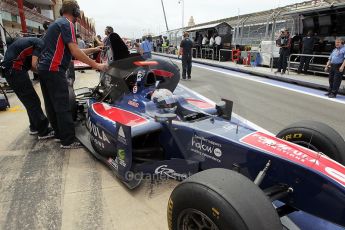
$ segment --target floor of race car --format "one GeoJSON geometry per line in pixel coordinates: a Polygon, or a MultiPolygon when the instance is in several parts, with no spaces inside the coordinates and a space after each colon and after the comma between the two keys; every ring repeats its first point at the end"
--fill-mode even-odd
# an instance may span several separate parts
{"type": "MultiPolygon", "coordinates": [[[[0,114],[0,229],[119,229],[123,230],[138,229],[162,230],[167,229],[166,212],[167,200],[177,181],[167,181],[152,183],[146,181],[134,191],[130,191],[113,176],[112,172],[88,153],[86,149],[72,150],[61,150],[58,143],[51,140],[37,142],[34,137],[28,134],[28,124],[26,112],[14,94],[9,96],[12,108],[0,114]]],[[[226,73],[216,72],[195,66],[192,75],[192,81],[181,81],[182,84],[215,101],[222,97],[234,100],[234,111],[242,116],[274,133],[293,122],[305,119],[319,120],[331,125],[345,138],[344,116],[345,110],[341,97],[337,101],[304,94],[296,91],[270,85],[239,77],[232,78],[226,73]]],[[[84,73],[76,72],[76,88],[86,86],[94,86],[98,81],[98,73],[91,70],[84,73]]],[[[35,84],[35,88],[41,96],[39,84],[35,84]]]]}

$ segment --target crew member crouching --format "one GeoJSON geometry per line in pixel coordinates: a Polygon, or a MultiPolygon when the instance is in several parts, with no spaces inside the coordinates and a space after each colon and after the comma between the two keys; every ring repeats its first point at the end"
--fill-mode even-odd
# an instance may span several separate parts
{"type": "Polygon", "coordinates": [[[48,127],[49,123],[41,108],[41,103],[39,97],[34,89],[28,73],[30,69],[36,71],[38,57],[44,47],[44,43],[42,39],[31,37],[27,37],[25,38],[20,38],[10,45],[5,54],[3,65],[5,68],[4,74],[8,83],[25,107],[29,118],[30,125],[30,129],[29,133],[32,135],[38,134],[38,139],[46,139],[54,136],[54,131],[48,127]]]}

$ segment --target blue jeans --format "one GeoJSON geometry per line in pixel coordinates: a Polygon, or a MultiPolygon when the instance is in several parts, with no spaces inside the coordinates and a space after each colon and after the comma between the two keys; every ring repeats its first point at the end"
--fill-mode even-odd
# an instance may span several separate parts
{"type": "Polygon", "coordinates": [[[142,56],[144,59],[148,59],[152,58],[151,52],[146,52],[145,53],[144,52],[142,56]]]}

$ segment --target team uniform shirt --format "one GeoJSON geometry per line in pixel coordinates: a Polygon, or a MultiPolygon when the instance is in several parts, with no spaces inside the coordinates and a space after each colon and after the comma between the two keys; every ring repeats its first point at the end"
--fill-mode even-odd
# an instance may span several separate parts
{"type": "Polygon", "coordinates": [[[331,54],[329,58],[329,59],[332,65],[333,64],[342,64],[345,58],[345,47],[343,44],[341,47],[337,48],[334,49],[331,54]]]}
{"type": "Polygon", "coordinates": [[[183,48],[182,56],[185,57],[191,57],[191,54],[193,46],[193,42],[188,38],[187,38],[183,40],[182,40],[180,44],[180,47],[183,48]]]}
{"type": "Polygon", "coordinates": [[[41,55],[38,68],[39,70],[55,72],[66,72],[70,63],[72,56],[68,46],[69,43],[76,43],[76,37],[75,33],[74,24],[65,17],[61,17],[49,26],[48,30],[44,38],[45,43],[45,47],[41,55]]]}
{"type": "Polygon", "coordinates": [[[32,56],[39,56],[44,46],[44,43],[42,39],[31,37],[26,37],[24,38],[20,38],[18,39],[9,46],[5,54],[4,59],[4,64],[3,64],[6,69],[12,69],[20,71],[20,70],[27,71],[31,69],[32,61],[32,56]]]}
{"type": "Polygon", "coordinates": [[[152,44],[147,40],[145,40],[141,45],[141,47],[144,53],[150,53],[152,50],[152,44]]]}
{"type": "Polygon", "coordinates": [[[218,36],[215,38],[215,41],[216,45],[219,45],[217,46],[221,45],[221,38],[222,37],[218,36]]]}
{"type": "Polygon", "coordinates": [[[214,45],[215,41],[215,40],[212,36],[210,39],[209,45],[212,46],[214,45]]]}

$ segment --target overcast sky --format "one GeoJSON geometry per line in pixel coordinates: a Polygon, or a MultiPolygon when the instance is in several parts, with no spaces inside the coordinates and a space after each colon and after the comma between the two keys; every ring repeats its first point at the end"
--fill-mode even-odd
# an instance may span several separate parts
{"type": "MultiPolygon", "coordinates": [[[[78,0],[79,5],[88,17],[95,18],[97,34],[104,35],[104,28],[108,25],[113,26],[114,30],[122,37],[139,37],[148,32],[156,34],[166,31],[164,17],[161,2],[161,0],[122,0],[119,5],[120,0],[78,0]]],[[[184,22],[186,26],[189,19],[193,15],[196,24],[227,17],[235,16],[241,14],[250,13],[274,8],[304,1],[298,0],[184,0],[184,22]]],[[[178,0],[163,0],[165,7],[169,29],[181,28],[182,23],[182,6],[178,0]]]]}

